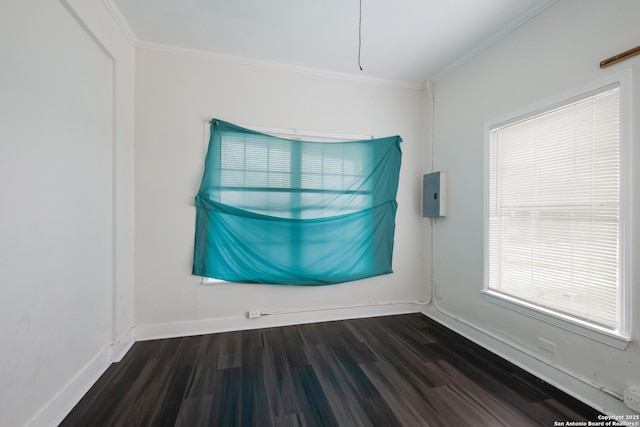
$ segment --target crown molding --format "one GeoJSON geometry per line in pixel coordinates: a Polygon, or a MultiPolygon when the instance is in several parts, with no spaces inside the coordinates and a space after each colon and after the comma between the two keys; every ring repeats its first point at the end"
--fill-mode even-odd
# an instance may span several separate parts
{"type": "Polygon", "coordinates": [[[365,83],[404,88],[418,90],[422,89],[422,82],[408,82],[364,76],[349,73],[345,73],[281,63],[254,59],[224,54],[203,50],[186,48],[172,45],[155,43],[142,41],[135,44],[136,48],[197,57],[244,65],[252,66],[290,72],[354,81],[365,83]]]}
{"type": "Polygon", "coordinates": [[[239,64],[305,74],[360,82],[364,83],[398,87],[416,90],[422,89],[422,82],[409,82],[363,76],[349,73],[344,73],[274,62],[223,54],[210,51],[186,48],[167,44],[155,43],[142,40],[138,38],[114,0],[101,0],[132,45],[137,48],[169,53],[198,57],[239,64]]]}
{"type": "Polygon", "coordinates": [[[417,90],[424,90],[430,82],[436,82],[457,69],[546,9],[558,1],[556,0],[547,0],[529,9],[513,21],[510,25],[488,39],[464,56],[437,73],[432,77],[424,81],[418,82],[399,81],[320,69],[230,55],[204,50],[193,49],[167,44],[155,43],[141,40],[136,35],[114,0],[101,0],[132,45],[137,48],[182,55],[192,56],[239,64],[284,71],[359,82],[417,90]]]}
{"type": "MultiPolygon", "coordinates": [[[[476,48],[467,54],[434,75],[430,80],[433,82],[440,80],[493,45],[506,36],[514,31],[528,21],[558,1],[556,0],[547,0],[527,10],[516,19],[511,22],[510,25],[486,40],[476,48]]],[[[423,88],[426,88],[427,82],[424,82],[423,88]]]]}
{"type": "Polygon", "coordinates": [[[114,19],[115,21],[121,29],[125,36],[134,47],[137,47],[140,41],[131,27],[128,23],[118,6],[116,5],[115,0],[103,0],[102,2],[114,19]]]}

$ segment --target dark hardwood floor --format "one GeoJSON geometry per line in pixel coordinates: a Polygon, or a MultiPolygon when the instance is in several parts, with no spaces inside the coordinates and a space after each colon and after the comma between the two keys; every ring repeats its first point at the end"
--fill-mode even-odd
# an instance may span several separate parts
{"type": "Polygon", "coordinates": [[[112,365],[65,419],[60,426],[320,426],[553,426],[555,421],[596,420],[599,413],[420,314],[411,314],[215,334],[135,343],[121,362],[112,365]]]}

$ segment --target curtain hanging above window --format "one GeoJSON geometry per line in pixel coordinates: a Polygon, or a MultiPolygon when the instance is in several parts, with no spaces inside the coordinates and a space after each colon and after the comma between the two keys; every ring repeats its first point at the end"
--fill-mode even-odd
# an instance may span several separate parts
{"type": "Polygon", "coordinates": [[[314,142],[285,139],[250,130],[214,118],[211,123],[211,133],[202,182],[196,198],[196,226],[193,274],[235,282],[293,285],[328,285],[391,273],[395,223],[396,201],[401,155],[399,136],[358,141],[332,142],[314,142]]]}

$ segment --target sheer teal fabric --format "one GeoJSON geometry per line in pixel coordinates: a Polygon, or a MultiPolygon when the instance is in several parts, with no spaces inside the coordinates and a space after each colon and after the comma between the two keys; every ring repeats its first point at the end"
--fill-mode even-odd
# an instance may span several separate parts
{"type": "Polygon", "coordinates": [[[391,273],[395,225],[396,201],[401,155],[399,136],[359,141],[333,142],[314,142],[285,139],[242,128],[214,118],[211,123],[211,134],[201,186],[196,197],[196,225],[193,274],[227,281],[291,285],[327,285],[391,273]]]}

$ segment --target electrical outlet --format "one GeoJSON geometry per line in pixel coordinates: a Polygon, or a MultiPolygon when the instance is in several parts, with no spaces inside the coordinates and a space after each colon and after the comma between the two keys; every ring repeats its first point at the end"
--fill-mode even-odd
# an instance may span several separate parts
{"type": "Polygon", "coordinates": [[[636,389],[628,388],[624,390],[624,402],[626,406],[635,411],[640,413],[640,389],[636,389]]]}
{"type": "Polygon", "coordinates": [[[257,310],[252,310],[248,312],[248,318],[253,319],[260,318],[261,316],[261,312],[257,310]]]}

